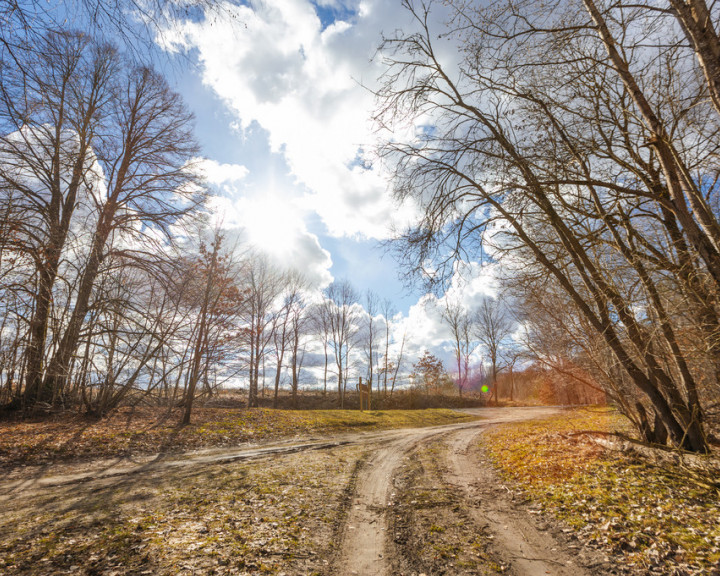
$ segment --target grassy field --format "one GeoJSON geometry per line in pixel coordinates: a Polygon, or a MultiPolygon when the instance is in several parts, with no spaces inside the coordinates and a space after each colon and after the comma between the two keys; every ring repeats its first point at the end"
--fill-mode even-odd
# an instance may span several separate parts
{"type": "Polygon", "coordinates": [[[267,441],[297,436],[324,435],[347,432],[430,426],[471,421],[476,417],[446,409],[369,411],[331,410],[296,410],[200,408],[194,412],[192,425],[182,427],[177,425],[181,415],[179,411],[158,413],[156,409],[124,409],[103,420],[89,420],[74,414],[65,414],[39,421],[20,420],[0,421],[0,465],[31,464],[62,460],[113,457],[134,454],[148,454],[237,445],[249,442],[267,441]]]}
{"type": "Polygon", "coordinates": [[[720,493],[712,485],[717,478],[702,478],[691,475],[679,465],[664,464],[656,466],[641,458],[605,449],[591,439],[602,435],[584,434],[583,431],[611,432],[628,430],[628,424],[621,416],[607,409],[569,411],[555,418],[496,428],[483,437],[483,446],[507,480],[523,491],[528,498],[559,519],[580,539],[600,549],[643,574],[720,574],[720,493]]]}

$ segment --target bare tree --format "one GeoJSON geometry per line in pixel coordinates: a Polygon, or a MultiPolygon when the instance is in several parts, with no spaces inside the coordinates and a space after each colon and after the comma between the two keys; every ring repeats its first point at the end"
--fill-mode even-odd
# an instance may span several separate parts
{"type": "Polygon", "coordinates": [[[459,40],[463,56],[460,75],[445,68],[434,49],[436,33],[430,29],[427,7],[404,3],[416,19],[417,31],[388,38],[381,49],[389,67],[379,97],[378,121],[387,126],[429,118],[434,128],[410,142],[391,141],[384,149],[386,158],[396,163],[395,187],[397,199],[413,198],[423,209],[423,219],[403,234],[398,245],[409,267],[421,275],[430,263],[435,281],[447,279],[455,259],[474,255],[490,242],[508,266],[532,279],[532,284],[559,286],[664,425],[676,444],[695,451],[707,451],[698,381],[707,361],[717,366],[717,313],[702,302],[717,302],[717,222],[709,207],[716,197],[717,152],[714,143],[720,127],[715,114],[708,116],[704,88],[683,71],[684,40],[666,36],[644,6],[599,8],[593,1],[543,3],[525,0],[485,6],[449,2],[453,17],[448,35],[459,40]],[[704,348],[693,351],[678,338],[692,317],[704,348]],[[658,58],[644,49],[649,36],[665,47],[658,58]],[[632,73],[633,65],[647,72],[643,76],[632,73]]]}
{"type": "Polygon", "coordinates": [[[395,309],[392,303],[389,299],[384,299],[381,305],[381,312],[384,318],[385,330],[385,343],[383,359],[383,368],[382,372],[383,380],[383,394],[387,397],[388,389],[388,379],[390,368],[389,363],[390,365],[389,351],[391,335],[391,319],[396,313],[395,309]]]}
{"type": "Polygon", "coordinates": [[[329,362],[329,346],[332,331],[330,320],[330,307],[324,302],[313,306],[310,313],[311,319],[312,330],[319,338],[323,348],[324,359],[323,372],[323,396],[327,395],[328,372],[329,362]]]}
{"type": "Polygon", "coordinates": [[[295,271],[289,271],[282,280],[285,284],[281,308],[275,314],[275,319],[273,327],[273,336],[276,359],[275,382],[273,402],[273,407],[277,406],[279,389],[282,373],[283,361],[286,351],[290,347],[291,357],[291,367],[292,375],[291,386],[294,404],[296,402],[298,379],[298,371],[300,364],[298,357],[304,319],[303,292],[306,288],[306,281],[301,274],[295,271]]]}
{"type": "Polygon", "coordinates": [[[513,324],[503,307],[503,303],[498,300],[484,299],[476,313],[475,324],[477,337],[485,349],[490,361],[491,379],[496,405],[498,401],[497,374],[503,368],[499,363],[502,348],[513,331],[513,324]]]}
{"type": "Polygon", "coordinates": [[[375,317],[379,308],[379,297],[373,290],[367,290],[365,296],[365,310],[367,314],[364,330],[365,352],[368,362],[366,374],[366,380],[369,386],[372,391],[374,368],[377,361],[377,354],[376,350],[378,334],[378,329],[377,322],[375,317]]]}
{"type": "Polygon", "coordinates": [[[98,45],[75,33],[48,33],[42,50],[20,44],[2,66],[2,165],[0,177],[5,213],[15,222],[11,250],[28,257],[35,267],[36,287],[33,296],[29,344],[25,351],[24,403],[53,402],[63,399],[86,318],[93,305],[93,290],[111,261],[147,267],[151,261],[159,261],[158,237],[170,238],[169,225],[191,212],[202,198],[192,160],[198,154],[191,131],[191,117],[160,75],[147,68],[132,68],[108,45],[98,45]],[[25,215],[21,222],[12,214],[21,206],[25,215]],[[49,333],[51,319],[55,328],[49,333]]]}
{"type": "Polygon", "coordinates": [[[171,91],[162,77],[149,68],[130,70],[124,84],[125,98],[113,110],[113,122],[117,130],[106,135],[96,154],[106,180],[107,192],[96,199],[97,219],[90,242],[89,253],[79,280],[75,303],[66,328],[48,365],[43,384],[45,389],[63,389],[96,281],[106,257],[119,249],[130,255],[130,250],[114,246],[123,236],[134,237],[138,241],[153,243],[152,232],[148,235],[142,227],[170,238],[169,226],[196,207],[201,198],[197,185],[197,172],[192,165],[198,151],[191,130],[191,117],[178,95],[171,91]]]}
{"type": "Polygon", "coordinates": [[[290,321],[289,334],[291,358],[290,360],[291,372],[291,390],[293,407],[297,407],[297,397],[302,368],[306,349],[306,338],[308,334],[310,324],[309,309],[303,293],[307,288],[307,281],[300,273],[294,273],[294,284],[297,294],[293,299],[290,309],[290,321]]]}
{"type": "Polygon", "coordinates": [[[282,275],[273,269],[267,258],[259,255],[251,255],[246,266],[244,289],[246,293],[245,304],[243,315],[245,324],[244,337],[249,353],[249,380],[248,407],[258,407],[258,386],[260,370],[268,351],[268,347],[273,338],[274,307],[284,288],[284,283],[282,275]]]}
{"type": "Polygon", "coordinates": [[[223,341],[230,341],[235,319],[238,315],[243,301],[238,286],[238,280],[231,258],[231,253],[224,252],[222,245],[224,238],[222,233],[216,229],[209,248],[201,243],[197,260],[193,264],[186,279],[187,284],[195,284],[195,290],[185,290],[193,297],[196,310],[192,355],[188,374],[184,403],[185,407],[182,424],[189,424],[197,386],[203,375],[206,379],[212,365],[220,364],[219,349],[223,341]]]}
{"type": "Polygon", "coordinates": [[[356,292],[347,280],[332,282],[325,291],[326,300],[324,304],[330,330],[330,345],[333,352],[337,370],[338,402],[340,408],[344,408],[345,379],[349,365],[349,353],[358,329],[357,323],[359,319],[358,311],[355,306],[358,301],[356,292]]]}
{"type": "Polygon", "coordinates": [[[83,205],[87,211],[93,172],[95,134],[103,132],[103,120],[107,115],[114,74],[120,62],[110,47],[95,47],[78,33],[51,33],[41,39],[42,49],[38,51],[24,44],[17,48],[14,60],[3,62],[0,89],[2,100],[0,119],[2,123],[0,182],[5,220],[4,225],[13,234],[0,238],[4,251],[29,257],[35,269],[37,287],[32,297],[29,341],[26,352],[25,402],[51,401],[53,389],[45,390],[41,387],[54,289],[76,210],[83,205]]]}
{"type": "MultiPolygon", "coordinates": [[[[401,341],[400,346],[394,365],[390,394],[391,396],[394,391],[395,386],[399,372],[402,366],[404,357],[404,349],[406,341],[406,334],[404,331],[401,341]]],[[[391,368],[393,363],[388,366],[391,368]]]]}
{"type": "Polygon", "coordinates": [[[457,384],[460,397],[464,389],[468,386],[470,361],[471,356],[479,344],[475,337],[474,320],[461,303],[449,301],[446,297],[444,307],[441,311],[441,317],[451,330],[457,370],[457,384]]]}

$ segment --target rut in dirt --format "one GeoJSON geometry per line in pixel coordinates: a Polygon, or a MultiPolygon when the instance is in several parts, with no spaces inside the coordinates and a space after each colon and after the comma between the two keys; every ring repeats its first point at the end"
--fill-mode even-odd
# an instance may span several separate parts
{"type": "Polygon", "coordinates": [[[378,576],[388,575],[390,565],[387,552],[387,513],[393,476],[403,457],[419,442],[418,438],[410,437],[397,440],[378,448],[361,469],[356,480],[355,489],[342,533],[342,542],[336,572],[342,575],[378,576]]]}
{"type": "Polygon", "coordinates": [[[463,494],[469,516],[479,529],[485,530],[493,536],[489,548],[492,555],[498,559],[502,565],[510,567],[506,573],[515,576],[591,576],[578,559],[578,555],[565,552],[563,544],[559,543],[551,534],[537,527],[526,511],[515,506],[506,488],[499,483],[495,474],[486,463],[479,462],[470,452],[470,447],[482,430],[463,430],[449,437],[444,454],[448,471],[446,480],[463,494]]]}
{"type": "Polygon", "coordinates": [[[572,551],[563,550],[566,545],[536,526],[529,513],[515,506],[487,463],[480,463],[471,446],[483,431],[493,424],[546,415],[542,413],[527,414],[520,411],[514,414],[508,412],[480,422],[421,430],[405,431],[400,436],[378,444],[358,473],[345,524],[340,531],[341,543],[332,573],[338,575],[389,576],[395,563],[390,555],[400,553],[392,543],[389,525],[389,508],[394,478],[405,457],[422,448],[425,443],[438,440],[444,445],[443,458],[446,471],[443,482],[458,491],[473,526],[469,528],[489,535],[488,552],[503,568],[502,573],[517,576],[590,576],[594,573],[583,568],[584,560],[572,551]]]}

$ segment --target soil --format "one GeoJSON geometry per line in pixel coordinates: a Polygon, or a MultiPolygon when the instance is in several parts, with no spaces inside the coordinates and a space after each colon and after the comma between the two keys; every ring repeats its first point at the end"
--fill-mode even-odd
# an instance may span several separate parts
{"type": "Polygon", "coordinates": [[[486,408],[466,410],[483,417],[479,421],[437,427],[339,435],[332,438],[307,438],[266,445],[132,459],[19,468],[0,479],[0,574],[19,574],[316,574],[328,576],[371,575],[489,574],[583,576],[612,573],[612,567],[512,494],[500,481],[478,447],[477,436],[498,423],[547,417],[559,411],[552,408],[486,408]]]}

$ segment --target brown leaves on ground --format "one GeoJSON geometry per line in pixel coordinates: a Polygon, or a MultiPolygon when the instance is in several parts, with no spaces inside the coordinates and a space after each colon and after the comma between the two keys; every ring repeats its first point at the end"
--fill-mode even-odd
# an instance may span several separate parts
{"type": "Polygon", "coordinates": [[[577,410],[552,419],[502,427],[488,433],[482,441],[494,462],[525,494],[559,519],[582,541],[602,550],[615,559],[615,563],[635,574],[691,575],[720,574],[720,504],[716,491],[699,483],[677,466],[665,463],[661,468],[632,455],[607,450],[593,440],[593,434],[581,431],[608,432],[614,430],[627,431],[628,425],[621,416],[606,410],[577,410]]]}
{"type": "Polygon", "coordinates": [[[279,456],[252,463],[233,463],[140,473],[119,481],[95,481],[79,489],[78,485],[58,486],[34,496],[20,494],[3,502],[4,513],[0,518],[0,573],[7,576],[59,574],[90,576],[225,574],[325,574],[333,553],[333,534],[344,513],[343,493],[362,454],[361,448],[348,447],[332,450],[279,456]]]}
{"type": "Polygon", "coordinates": [[[101,458],[165,452],[178,452],[195,449],[226,446],[298,436],[341,432],[436,425],[474,420],[472,416],[444,409],[409,411],[287,410],[199,407],[194,411],[192,424],[180,428],[181,409],[170,410],[156,407],[126,407],[101,420],[92,420],[73,413],[60,414],[40,420],[0,420],[0,465],[31,464],[45,463],[60,460],[101,458]]]}

